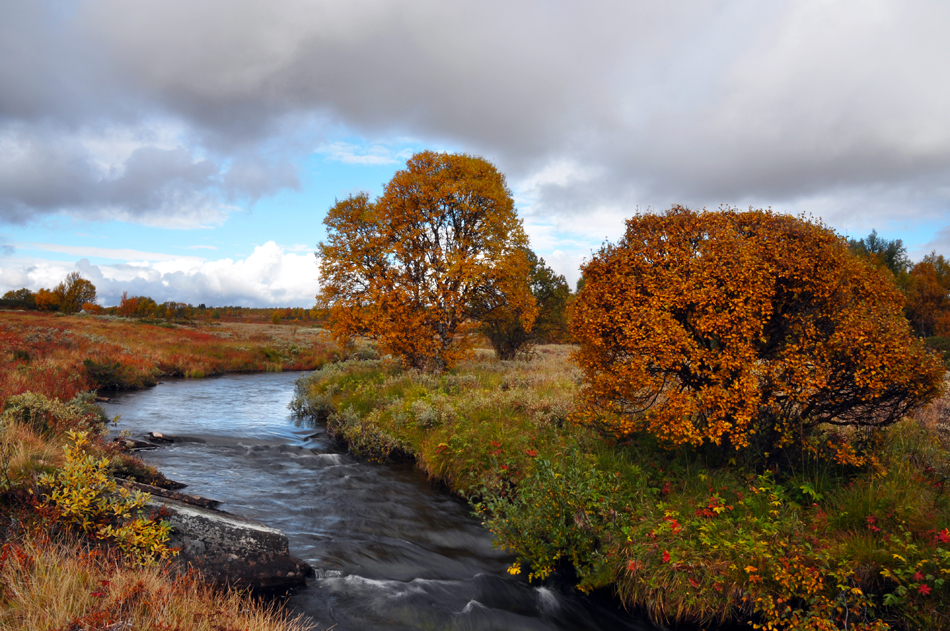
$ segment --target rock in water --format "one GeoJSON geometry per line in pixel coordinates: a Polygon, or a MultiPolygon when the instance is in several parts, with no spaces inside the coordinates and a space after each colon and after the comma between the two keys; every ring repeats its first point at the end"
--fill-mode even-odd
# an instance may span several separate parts
{"type": "Polygon", "coordinates": [[[174,526],[168,545],[179,548],[179,563],[199,569],[208,580],[216,584],[229,585],[267,591],[280,591],[304,585],[306,577],[314,574],[309,565],[290,555],[287,537],[282,531],[268,527],[256,521],[222,511],[182,503],[171,499],[153,496],[150,503],[157,508],[163,506],[172,513],[167,519],[174,526]]]}

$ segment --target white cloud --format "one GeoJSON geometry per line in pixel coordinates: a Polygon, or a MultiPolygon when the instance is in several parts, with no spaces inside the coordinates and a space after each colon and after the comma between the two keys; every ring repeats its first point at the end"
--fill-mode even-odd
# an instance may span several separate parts
{"type": "Polygon", "coordinates": [[[0,258],[0,293],[25,286],[33,290],[55,286],[70,272],[78,271],[95,285],[102,305],[117,304],[124,290],[133,295],[147,295],[160,302],[172,300],[194,304],[237,305],[256,307],[287,306],[313,306],[318,288],[316,263],[312,254],[303,255],[285,251],[272,240],[255,248],[246,258],[237,260],[225,259],[210,261],[190,257],[168,258],[152,263],[141,261],[107,265],[96,265],[83,258],[73,264],[34,258],[0,258]]]}
{"type": "MultiPolygon", "coordinates": [[[[195,257],[181,257],[177,255],[143,251],[130,249],[103,248],[91,246],[74,246],[45,243],[22,243],[16,247],[27,247],[39,250],[66,254],[83,257],[93,257],[129,261],[141,260],[152,261],[172,261],[184,258],[189,260],[198,261],[205,260],[195,257]]],[[[212,247],[210,246],[195,246],[199,247],[212,247]]]]}
{"type": "Polygon", "coordinates": [[[389,146],[378,144],[366,145],[344,142],[334,142],[319,146],[314,152],[324,155],[330,160],[346,164],[363,165],[389,165],[402,163],[411,155],[412,151],[408,149],[397,150],[389,146]]]}

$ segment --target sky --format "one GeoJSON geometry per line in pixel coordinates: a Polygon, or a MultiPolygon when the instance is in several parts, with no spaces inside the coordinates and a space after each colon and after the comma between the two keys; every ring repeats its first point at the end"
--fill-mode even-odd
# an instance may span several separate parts
{"type": "Polygon", "coordinates": [[[335,201],[365,190],[375,197],[411,154],[424,149],[480,154],[505,173],[534,250],[573,284],[583,263],[605,242],[620,238],[626,218],[680,204],[693,208],[754,207],[819,218],[844,236],[901,238],[915,261],[933,250],[950,256],[950,3],[909,0],[684,1],[436,0],[30,0],[0,0],[0,289],[53,287],[73,270],[95,283],[102,305],[116,304],[122,293],[206,305],[313,306],[319,280],[314,250],[325,235],[322,219],[335,201]]]}

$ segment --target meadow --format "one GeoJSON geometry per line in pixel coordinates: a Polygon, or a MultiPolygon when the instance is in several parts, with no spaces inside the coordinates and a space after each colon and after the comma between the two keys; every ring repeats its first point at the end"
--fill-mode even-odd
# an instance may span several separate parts
{"type": "Polygon", "coordinates": [[[152,323],[119,318],[8,312],[0,314],[0,494],[2,498],[0,628],[99,628],[120,623],[154,629],[299,629],[303,625],[238,594],[207,590],[195,577],[175,575],[160,557],[128,553],[129,541],[156,543],[154,531],[143,530],[124,540],[110,534],[108,517],[91,518],[92,530],[68,516],[71,505],[48,501],[55,480],[79,480],[68,497],[104,496],[113,475],[160,480],[159,474],[101,439],[104,420],[89,391],[144,387],[168,377],[198,378],[226,372],[320,369],[302,379],[293,405],[298,413],[326,422],[331,432],[364,458],[412,460],[433,479],[469,500],[502,545],[519,558],[508,570],[537,582],[567,579],[583,591],[610,590],[628,607],[646,611],[659,622],[710,625],[741,622],[765,629],[950,629],[950,503],[945,487],[950,473],[950,400],[946,396],[898,424],[860,436],[875,456],[862,464],[836,461],[833,447],[842,436],[829,428],[812,436],[795,461],[753,466],[713,448],[665,449],[650,435],[632,435],[621,440],[595,426],[579,423],[575,414],[582,381],[567,345],[538,346],[528,358],[498,362],[492,350],[477,348],[473,357],[439,374],[410,370],[361,341],[343,355],[320,328],[240,323],[152,323]],[[83,432],[89,443],[77,457],[75,432],[83,432]]]}
{"type": "Polygon", "coordinates": [[[516,554],[519,561],[508,570],[542,582],[556,576],[574,581],[580,590],[612,589],[627,607],[648,611],[656,621],[706,625],[742,621],[762,629],[950,629],[950,502],[945,488],[950,470],[950,401],[945,396],[910,418],[862,437],[873,444],[874,459],[859,464],[838,463],[833,447],[841,436],[830,429],[815,434],[793,462],[754,467],[736,461],[729,452],[696,448],[664,449],[646,434],[622,440],[572,420],[581,374],[570,362],[571,346],[540,346],[529,360],[498,362],[490,350],[478,350],[474,358],[438,375],[409,370],[389,358],[354,359],[328,365],[300,382],[294,405],[299,414],[326,421],[331,431],[357,453],[372,458],[412,459],[433,478],[471,501],[501,545],[516,554]]]}
{"type": "Polygon", "coordinates": [[[142,498],[123,495],[114,478],[125,477],[162,485],[162,475],[104,439],[107,420],[95,404],[96,393],[106,397],[111,390],[147,387],[170,377],[198,378],[229,372],[312,370],[340,357],[320,329],[243,323],[210,324],[151,322],[106,316],[69,316],[28,312],[1,312],[0,317],[0,597],[0,629],[58,629],[259,630],[296,631],[306,626],[248,595],[206,588],[196,575],[181,575],[165,561],[174,554],[165,544],[162,516],[139,510],[142,498]]]}

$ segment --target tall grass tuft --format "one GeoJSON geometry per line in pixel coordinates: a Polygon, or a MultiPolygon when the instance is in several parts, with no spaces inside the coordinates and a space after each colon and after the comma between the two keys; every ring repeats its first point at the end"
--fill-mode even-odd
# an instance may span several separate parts
{"type": "Polygon", "coordinates": [[[191,576],[177,576],[159,568],[128,567],[98,549],[85,547],[79,542],[59,543],[34,535],[7,542],[0,552],[0,629],[37,631],[59,629],[146,629],[158,631],[301,631],[312,628],[300,617],[290,618],[274,606],[265,606],[240,592],[216,592],[191,576]]]}

